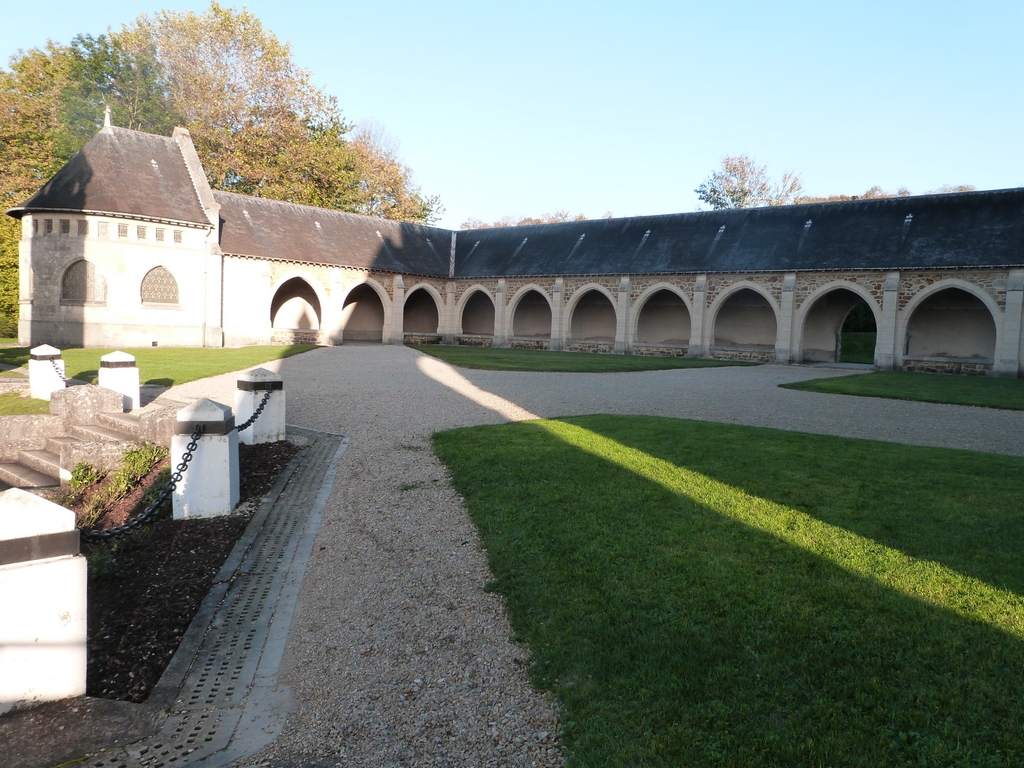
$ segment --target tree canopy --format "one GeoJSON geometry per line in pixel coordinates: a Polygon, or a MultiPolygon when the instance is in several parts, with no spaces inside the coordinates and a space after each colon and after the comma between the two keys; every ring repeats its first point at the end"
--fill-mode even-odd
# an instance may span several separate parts
{"type": "MultiPolygon", "coordinates": [[[[585,221],[589,218],[583,214],[571,215],[567,210],[558,210],[553,213],[544,213],[537,217],[520,217],[506,216],[489,223],[476,218],[471,218],[461,223],[460,228],[465,230],[472,229],[498,228],[558,223],[570,221],[585,221]]],[[[601,218],[613,218],[612,212],[606,212],[601,218]]]]}
{"type": "MultiPolygon", "coordinates": [[[[115,126],[168,135],[177,124],[189,129],[212,188],[409,222],[431,223],[444,211],[437,196],[424,196],[392,147],[382,145],[372,132],[353,132],[333,97],[313,85],[311,73],[295,65],[290,46],[279,41],[250,11],[224,7],[214,1],[205,12],[161,11],[99,36],[78,35],[67,45],[52,41],[42,48],[18,52],[0,74],[0,203],[5,211],[29,197],[102,127],[105,108],[109,106],[115,126]]],[[[4,216],[0,226],[0,336],[12,334],[16,328],[18,222],[4,216]]]]}

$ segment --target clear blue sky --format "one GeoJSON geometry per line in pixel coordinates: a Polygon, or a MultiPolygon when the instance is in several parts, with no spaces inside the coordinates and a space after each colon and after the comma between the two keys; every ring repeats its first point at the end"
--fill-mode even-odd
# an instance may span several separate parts
{"type": "MultiPolygon", "coordinates": [[[[727,154],[749,153],[774,175],[797,170],[810,194],[859,193],[873,185],[921,193],[945,184],[974,183],[979,189],[1024,186],[1024,2],[947,2],[735,2],[727,3],[591,2],[486,4],[449,2],[346,3],[252,0],[246,4],[280,39],[292,42],[294,57],[338,101],[349,120],[376,120],[400,141],[400,154],[425,192],[440,194],[447,211],[440,224],[455,227],[471,215],[485,220],[565,209],[591,216],[693,211],[699,205],[693,190],[727,154]]],[[[42,2],[3,3],[0,50],[4,57],[52,39],[67,42],[77,33],[97,34],[160,8],[203,10],[208,4],[199,0],[110,0],[100,3],[42,2]]]]}

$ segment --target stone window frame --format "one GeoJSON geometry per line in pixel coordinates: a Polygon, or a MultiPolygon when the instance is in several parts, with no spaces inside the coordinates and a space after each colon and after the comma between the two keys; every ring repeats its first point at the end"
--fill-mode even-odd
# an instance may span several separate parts
{"type": "Polygon", "coordinates": [[[158,226],[155,230],[155,240],[158,242],[165,242],[165,229],[158,226]]]}
{"type": "Polygon", "coordinates": [[[147,227],[143,225],[137,225],[136,230],[137,240],[141,241],[145,241],[147,238],[147,227]]]}
{"type": "Polygon", "coordinates": [[[107,285],[105,280],[99,272],[94,263],[83,258],[78,258],[66,266],[61,275],[60,288],[60,305],[65,306],[106,306],[107,285]],[[85,265],[86,272],[84,289],[85,293],[83,297],[70,297],[66,295],[71,270],[81,264],[85,265]],[[92,267],[92,281],[89,280],[89,267],[92,267]]]}
{"type": "Polygon", "coordinates": [[[177,280],[172,272],[164,265],[158,264],[147,271],[140,282],[140,297],[142,306],[146,308],[180,310],[180,288],[177,280]],[[146,281],[154,276],[161,278],[165,275],[173,283],[174,295],[174,301],[146,298],[146,281]]]}
{"type": "Polygon", "coordinates": [[[53,219],[48,218],[44,220],[45,222],[45,234],[52,234],[53,230],[53,219]]]}
{"type": "Polygon", "coordinates": [[[128,223],[118,223],[118,238],[120,239],[128,237],[128,223]]]}
{"type": "Polygon", "coordinates": [[[176,244],[182,244],[182,231],[176,229],[173,233],[173,242],[176,244]]]}
{"type": "Polygon", "coordinates": [[[80,219],[77,223],[77,234],[80,236],[88,236],[89,232],[89,224],[88,220],[80,219]]]}
{"type": "Polygon", "coordinates": [[[59,230],[61,235],[70,235],[70,219],[59,219],[59,230]]]}
{"type": "Polygon", "coordinates": [[[33,217],[32,221],[33,227],[33,234],[38,234],[39,232],[39,220],[33,217]]]}
{"type": "Polygon", "coordinates": [[[102,239],[109,239],[109,222],[102,221],[98,223],[98,236],[102,239]]]}

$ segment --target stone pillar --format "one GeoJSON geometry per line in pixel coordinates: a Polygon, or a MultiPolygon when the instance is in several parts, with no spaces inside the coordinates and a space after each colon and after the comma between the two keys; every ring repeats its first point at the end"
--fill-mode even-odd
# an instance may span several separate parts
{"type": "Polygon", "coordinates": [[[229,407],[207,399],[201,399],[177,412],[177,419],[171,443],[171,471],[181,462],[195,428],[200,424],[205,428],[190,463],[172,497],[173,515],[175,520],[226,515],[233,510],[240,498],[239,487],[238,435],[234,428],[234,420],[229,407]]]}
{"type": "Polygon", "coordinates": [[[44,345],[31,349],[29,364],[30,392],[31,397],[49,401],[53,392],[65,388],[65,363],[61,358],[61,351],[49,345],[44,345]]]}
{"type": "Polygon", "coordinates": [[[621,276],[617,297],[615,353],[628,354],[632,351],[630,307],[630,276],[621,276]]]}
{"type": "Polygon", "coordinates": [[[1003,314],[1002,343],[996,354],[994,373],[999,377],[1017,378],[1021,369],[1022,356],[1022,345],[1024,345],[1024,333],[1022,333],[1022,321],[1024,321],[1024,270],[1011,270],[1007,282],[1005,308],[1003,314]]]}
{"type": "Polygon", "coordinates": [[[688,348],[687,357],[701,358],[706,356],[708,343],[705,338],[706,291],[707,277],[704,273],[696,277],[693,292],[691,324],[691,335],[688,348]]]}
{"type": "Polygon", "coordinates": [[[440,330],[443,344],[455,344],[459,325],[458,311],[455,300],[455,284],[449,281],[446,285],[445,305],[440,330]]]}
{"type": "Polygon", "coordinates": [[[510,334],[511,318],[508,312],[506,286],[506,281],[503,277],[497,280],[494,296],[495,314],[495,323],[494,336],[492,344],[495,347],[507,347],[510,334]]]}
{"type": "Polygon", "coordinates": [[[564,279],[558,276],[555,280],[551,295],[552,305],[552,324],[549,350],[565,350],[565,340],[568,334],[568,329],[564,327],[563,317],[565,308],[564,293],[564,279]]]}
{"type": "Polygon", "coordinates": [[[404,305],[405,295],[404,282],[401,275],[394,275],[393,282],[392,325],[390,343],[400,345],[404,345],[404,305]]]}
{"type": "Polygon", "coordinates": [[[237,423],[243,423],[249,420],[267,393],[271,393],[264,409],[254,424],[244,430],[238,430],[238,438],[240,442],[248,445],[280,441],[286,439],[286,401],[282,377],[278,374],[263,368],[256,368],[242,373],[237,380],[235,398],[235,418],[237,423]]]}
{"type": "Polygon", "coordinates": [[[124,411],[132,411],[140,406],[140,377],[134,356],[120,351],[116,351],[101,357],[98,379],[98,385],[124,395],[124,411]]]}
{"type": "Polygon", "coordinates": [[[875,367],[880,370],[891,370],[896,367],[902,356],[902,351],[897,351],[897,330],[900,272],[892,272],[885,277],[882,307],[882,320],[881,325],[877,330],[876,352],[875,367]]]}
{"type": "Polygon", "coordinates": [[[781,294],[780,312],[777,324],[777,337],[775,347],[775,358],[777,363],[786,364],[793,362],[794,354],[792,343],[795,309],[795,295],[796,273],[784,275],[781,294]]]}
{"type": "Polygon", "coordinates": [[[79,536],[73,512],[20,489],[10,489],[0,493],[0,656],[0,713],[22,706],[85,694],[87,653],[87,559],[79,553],[79,536]]]}

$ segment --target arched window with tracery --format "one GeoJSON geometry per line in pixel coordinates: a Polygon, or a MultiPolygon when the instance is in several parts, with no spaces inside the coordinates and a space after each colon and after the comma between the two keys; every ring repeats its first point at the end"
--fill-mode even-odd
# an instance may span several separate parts
{"type": "Polygon", "coordinates": [[[61,285],[61,301],[71,303],[105,303],[105,283],[102,277],[98,275],[95,265],[85,260],[78,260],[70,265],[63,274],[61,285]]]}
{"type": "Polygon", "coordinates": [[[143,303],[170,304],[178,304],[179,300],[178,285],[171,272],[162,266],[158,266],[148,272],[143,279],[141,286],[141,296],[143,303]]]}

